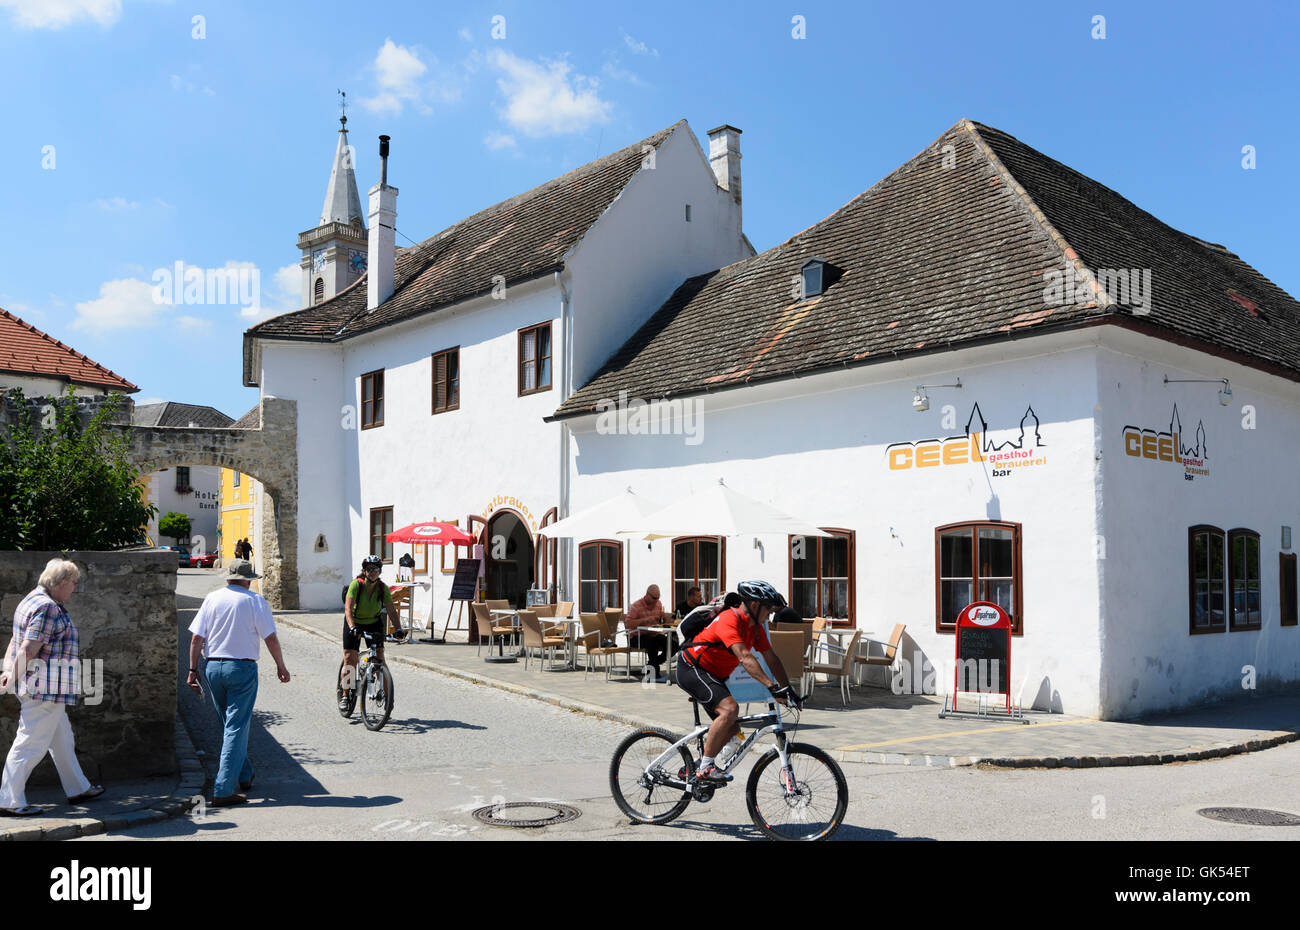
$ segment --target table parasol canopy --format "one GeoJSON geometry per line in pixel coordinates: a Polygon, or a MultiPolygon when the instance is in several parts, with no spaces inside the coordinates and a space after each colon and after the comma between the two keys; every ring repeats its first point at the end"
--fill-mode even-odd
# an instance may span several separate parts
{"type": "Polygon", "coordinates": [[[472,546],[476,541],[474,537],[450,523],[440,522],[426,522],[410,524],[386,535],[387,542],[434,545],[457,545],[472,546]]]}

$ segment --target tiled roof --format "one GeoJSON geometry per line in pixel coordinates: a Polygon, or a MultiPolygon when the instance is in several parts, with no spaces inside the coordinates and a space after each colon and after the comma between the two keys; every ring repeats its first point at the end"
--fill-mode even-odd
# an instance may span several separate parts
{"type": "Polygon", "coordinates": [[[245,335],[259,338],[338,341],[493,290],[495,276],[502,276],[508,285],[560,268],[562,259],[613,202],[641,166],[646,145],[657,147],[676,129],[685,125],[684,119],[646,139],[576,169],[531,190],[479,212],[412,247],[396,252],[394,295],[373,312],[367,314],[367,275],[317,306],[274,317],[250,328],[245,335]]]}
{"type": "Polygon", "coordinates": [[[229,416],[209,406],[170,402],[134,407],[132,418],[133,426],[187,427],[191,425],[202,427],[223,428],[232,426],[234,422],[229,416]]]}
{"type": "Polygon", "coordinates": [[[1228,250],[1171,229],[1115,192],[997,130],[964,119],[919,154],[831,216],[765,253],[686,281],[597,374],[558,409],[559,418],[593,411],[600,400],[617,398],[619,390],[644,399],[689,394],[951,348],[967,343],[1102,322],[1118,323],[1165,338],[1201,345],[1300,380],[1300,304],[1228,250]],[[1150,269],[1150,311],[1108,299],[1048,300],[1049,271],[1063,272],[1069,260],[1077,275],[1095,280],[1097,269],[1150,269]],[[842,277],[819,296],[800,301],[791,291],[801,266],[815,255],[842,270],[842,277]]]}
{"type": "Polygon", "coordinates": [[[249,429],[260,429],[260,404],[253,407],[231,425],[232,428],[249,429]]]}
{"type": "Polygon", "coordinates": [[[78,385],[101,387],[125,393],[135,393],[139,388],[115,373],[39,330],[7,311],[0,309],[0,384],[4,383],[3,373],[8,372],[24,375],[62,379],[78,385]]]}

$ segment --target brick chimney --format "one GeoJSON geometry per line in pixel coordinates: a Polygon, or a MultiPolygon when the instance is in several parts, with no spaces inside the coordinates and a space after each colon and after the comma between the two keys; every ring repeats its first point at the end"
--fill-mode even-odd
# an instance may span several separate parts
{"type": "Polygon", "coordinates": [[[389,135],[380,135],[381,182],[369,191],[369,205],[367,309],[374,310],[393,295],[395,287],[395,234],[396,200],[399,190],[387,184],[387,159],[389,151],[389,135]]]}
{"type": "Polygon", "coordinates": [[[742,131],[726,123],[708,131],[709,145],[709,159],[719,186],[730,193],[739,211],[742,203],[739,135],[742,131]]]}

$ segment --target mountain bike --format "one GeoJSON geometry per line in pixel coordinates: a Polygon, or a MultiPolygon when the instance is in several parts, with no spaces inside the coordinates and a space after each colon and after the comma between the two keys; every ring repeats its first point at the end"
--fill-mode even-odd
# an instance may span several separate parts
{"type": "Polygon", "coordinates": [[[355,675],[359,687],[351,689],[352,693],[345,710],[341,702],[344,696],[344,670],[347,661],[341,662],[336,686],[336,706],[343,718],[351,718],[359,697],[362,720],[368,730],[377,731],[387,723],[391,715],[394,701],[394,688],[392,676],[386,664],[378,658],[373,647],[360,652],[359,672],[355,675]]]}
{"type": "MultiPolygon", "coordinates": [[[[757,759],[745,785],[746,806],[753,822],[762,834],[772,840],[825,840],[841,825],[849,802],[846,778],[837,763],[819,747],[787,738],[781,709],[773,698],[766,713],[738,717],[739,724],[757,728],[720,767],[729,774],[759,740],[771,734],[776,745],[757,759]]],[[[701,721],[699,704],[692,699],[696,727],[683,737],[658,728],[642,728],[627,736],[615,750],[610,766],[610,786],[616,805],[636,823],[665,824],[680,816],[692,800],[707,804],[720,786],[692,781],[710,724],[701,721]]],[[[785,712],[792,717],[791,738],[797,730],[802,696],[785,712]]]]}

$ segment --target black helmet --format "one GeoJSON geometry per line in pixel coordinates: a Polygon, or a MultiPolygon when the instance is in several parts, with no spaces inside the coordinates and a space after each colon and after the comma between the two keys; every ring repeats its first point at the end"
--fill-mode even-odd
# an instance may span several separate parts
{"type": "Polygon", "coordinates": [[[363,572],[372,568],[377,569],[382,569],[382,561],[378,556],[370,555],[362,559],[361,568],[363,572]]]}
{"type": "Polygon", "coordinates": [[[736,591],[744,602],[756,601],[762,604],[771,606],[778,609],[786,604],[784,598],[771,585],[764,581],[746,581],[739,584],[736,591]]]}

